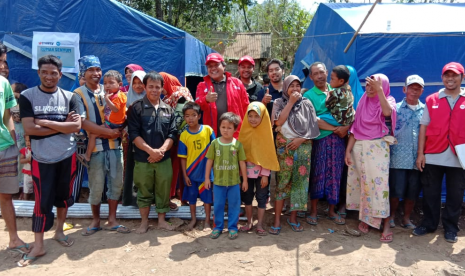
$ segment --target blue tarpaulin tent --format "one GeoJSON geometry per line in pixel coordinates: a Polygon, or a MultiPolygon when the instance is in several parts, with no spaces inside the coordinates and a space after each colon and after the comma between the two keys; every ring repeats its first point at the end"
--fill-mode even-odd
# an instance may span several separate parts
{"type": "MultiPolygon", "coordinates": [[[[413,74],[417,74],[424,78],[426,86],[421,98],[423,102],[428,95],[437,91],[443,87],[441,76],[443,66],[449,62],[455,61],[465,65],[465,4],[378,4],[366,21],[347,53],[343,53],[345,48],[369,11],[373,4],[326,4],[322,3],[317,10],[311,23],[295,55],[295,62],[292,73],[304,79],[302,69],[317,61],[323,62],[329,70],[337,65],[352,65],[358,72],[358,76],[363,84],[365,77],[377,73],[382,73],[388,76],[391,86],[391,94],[399,101],[404,98],[402,90],[406,77],[413,74]]],[[[314,85],[308,77],[304,82],[303,87],[310,88],[314,85]]],[[[443,187],[443,202],[445,199],[445,187],[443,187]]]]}
{"type": "MultiPolygon", "coordinates": [[[[434,92],[442,87],[441,74],[442,67],[447,63],[453,61],[465,64],[465,4],[378,4],[365,23],[348,52],[344,53],[345,48],[371,8],[372,4],[326,4],[322,3],[317,10],[311,23],[295,55],[295,62],[292,73],[304,79],[302,69],[316,61],[324,62],[329,70],[334,66],[342,64],[351,65],[358,71],[358,76],[363,84],[365,77],[377,73],[384,73],[390,79],[392,95],[399,101],[403,98],[402,87],[407,76],[413,74],[417,74],[424,78],[426,85],[422,100],[429,94],[434,92]]],[[[303,87],[310,88],[314,85],[310,79],[306,79],[303,87]]]]}
{"type": "MultiPolygon", "coordinates": [[[[79,0],[75,1],[57,0],[43,0],[39,1],[21,0],[5,0],[0,2],[0,40],[12,50],[8,52],[8,61],[10,65],[10,80],[22,82],[30,86],[40,83],[36,71],[31,69],[31,49],[33,32],[63,32],[80,34],[80,55],[95,55],[99,57],[104,72],[110,69],[119,70],[122,74],[126,65],[132,63],[139,64],[147,71],[153,70],[167,72],[177,77],[183,85],[187,76],[203,76],[207,74],[204,64],[206,56],[213,51],[191,35],[185,32],[113,0],[79,0]]],[[[74,75],[65,74],[59,85],[68,89],[72,86],[74,75]]]]}

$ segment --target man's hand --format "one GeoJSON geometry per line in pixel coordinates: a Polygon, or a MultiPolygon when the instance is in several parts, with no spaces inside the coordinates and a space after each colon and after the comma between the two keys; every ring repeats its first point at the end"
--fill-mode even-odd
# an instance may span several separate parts
{"type": "Polygon", "coordinates": [[[75,122],[79,121],[81,117],[80,116],[80,115],[75,113],[75,111],[71,111],[70,114],[69,112],[65,121],[66,122],[75,122]]]}
{"type": "Polygon", "coordinates": [[[334,133],[340,137],[341,138],[343,138],[348,135],[348,132],[350,128],[350,124],[349,126],[341,126],[337,127],[334,131],[334,133]]]}
{"type": "Polygon", "coordinates": [[[105,128],[105,134],[100,135],[99,138],[110,139],[115,139],[119,137],[120,137],[121,133],[119,129],[113,129],[105,128]]]}
{"type": "Polygon", "coordinates": [[[272,97],[269,93],[269,89],[267,86],[265,94],[262,100],[262,103],[266,105],[267,104],[271,102],[272,98],[272,97]]]}
{"type": "Polygon", "coordinates": [[[425,160],[425,155],[423,153],[419,153],[417,156],[416,164],[417,168],[421,171],[419,172],[423,172],[423,170],[425,166],[426,158],[425,160]]]}
{"type": "Polygon", "coordinates": [[[305,141],[307,140],[303,138],[295,138],[288,144],[287,144],[286,148],[289,150],[295,150],[305,141]]]}
{"type": "Polygon", "coordinates": [[[213,87],[209,87],[211,88],[209,89],[206,97],[206,101],[210,103],[211,102],[216,102],[217,98],[218,98],[218,94],[215,92],[213,92],[213,87]]]}
{"type": "Polygon", "coordinates": [[[164,152],[159,149],[153,149],[148,152],[149,153],[149,157],[147,159],[150,163],[154,163],[160,161],[164,156],[164,152]]]}

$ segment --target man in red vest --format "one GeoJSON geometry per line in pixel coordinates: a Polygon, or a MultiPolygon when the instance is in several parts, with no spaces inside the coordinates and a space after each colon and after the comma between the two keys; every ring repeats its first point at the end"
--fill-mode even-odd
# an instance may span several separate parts
{"type": "MultiPolygon", "coordinates": [[[[238,115],[243,119],[249,104],[248,96],[243,84],[242,81],[232,76],[230,72],[225,72],[226,63],[221,55],[217,53],[212,53],[207,56],[205,63],[208,71],[208,75],[204,77],[204,82],[198,83],[195,102],[199,104],[203,113],[203,123],[212,127],[215,132],[216,137],[222,136],[220,135],[218,120],[223,113],[232,112],[238,115]]],[[[242,121],[233,136],[237,139],[241,127],[242,121]]]]}
{"type": "Polygon", "coordinates": [[[423,188],[423,207],[424,217],[420,226],[414,229],[412,233],[418,237],[435,231],[439,223],[441,208],[441,190],[443,177],[446,176],[446,189],[447,193],[445,207],[442,214],[442,222],[444,229],[444,236],[447,242],[453,243],[457,242],[458,223],[461,212],[465,187],[465,172],[460,163],[454,147],[461,144],[465,144],[465,88],[459,87],[464,77],[464,68],[460,63],[452,62],[445,65],[442,71],[442,78],[445,88],[427,97],[426,102],[427,107],[424,111],[421,121],[418,149],[417,166],[422,173],[421,179],[423,188]]]}

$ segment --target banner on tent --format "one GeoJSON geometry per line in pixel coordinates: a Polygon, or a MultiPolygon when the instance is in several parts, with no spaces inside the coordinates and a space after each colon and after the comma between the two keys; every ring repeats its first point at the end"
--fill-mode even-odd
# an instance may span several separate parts
{"type": "Polygon", "coordinates": [[[33,32],[32,51],[32,69],[38,69],[38,59],[46,55],[53,55],[58,57],[63,62],[62,72],[73,73],[78,73],[79,71],[78,60],[80,56],[79,47],[79,33],[44,32],[33,32]]]}

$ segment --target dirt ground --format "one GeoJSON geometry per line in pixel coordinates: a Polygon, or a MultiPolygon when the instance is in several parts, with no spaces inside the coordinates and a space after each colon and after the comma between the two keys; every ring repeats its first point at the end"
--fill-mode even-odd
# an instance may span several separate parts
{"type": "MultiPolygon", "coordinates": [[[[420,237],[411,236],[411,230],[406,230],[398,226],[393,229],[394,241],[390,244],[379,243],[380,234],[379,230],[371,229],[368,234],[357,237],[344,235],[345,226],[340,226],[325,218],[323,210],[327,207],[323,201],[319,206],[319,213],[321,217],[317,226],[311,226],[303,219],[299,219],[306,229],[301,233],[294,233],[286,223],[286,215],[282,216],[282,230],[280,235],[260,237],[253,232],[247,233],[240,233],[238,239],[232,241],[227,238],[227,233],[223,233],[218,240],[213,240],[208,237],[209,233],[199,230],[204,222],[198,222],[198,228],[191,231],[185,231],[185,221],[178,219],[171,219],[175,225],[180,225],[176,231],[169,232],[157,229],[157,221],[151,221],[151,228],[146,234],[140,235],[134,233],[123,234],[107,231],[101,231],[91,236],[83,237],[80,233],[90,224],[90,219],[67,219],[76,226],[65,232],[75,239],[75,244],[67,249],[51,239],[53,231],[45,233],[45,243],[47,254],[28,267],[21,268],[16,265],[21,256],[5,251],[8,241],[8,233],[0,230],[0,275],[23,275],[32,273],[36,275],[110,275],[114,276],[123,275],[465,275],[465,236],[464,231],[459,232],[459,241],[454,244],[446,243],[441,226],[435,233],[420,237]]],[[[20,237],[27,242],[34,242],[30,218],[17,218],[20,237]]],[[[347,228],[356,229],[358,224],[358,212],[349,212],[347,220],[347,228]]],[[[274,214],[272,206],[268,204],[265,220],[267,228],[272,224],[274,214]]],[[[120,223],[132,229],[138,227],[138,220],[121,220],[120,223]]],[[[413,215],[413,222],[418,223],[420,219],[419,212],[413,215]]],[[[465,216],[461,216],[460,221],[461,229],[465,228],[465,216]]],[[[0,229],[5,229],[5,222],[0,219],[0,229]]],[[[400,220],[396,219],[397,226],[400,220]]]]}

